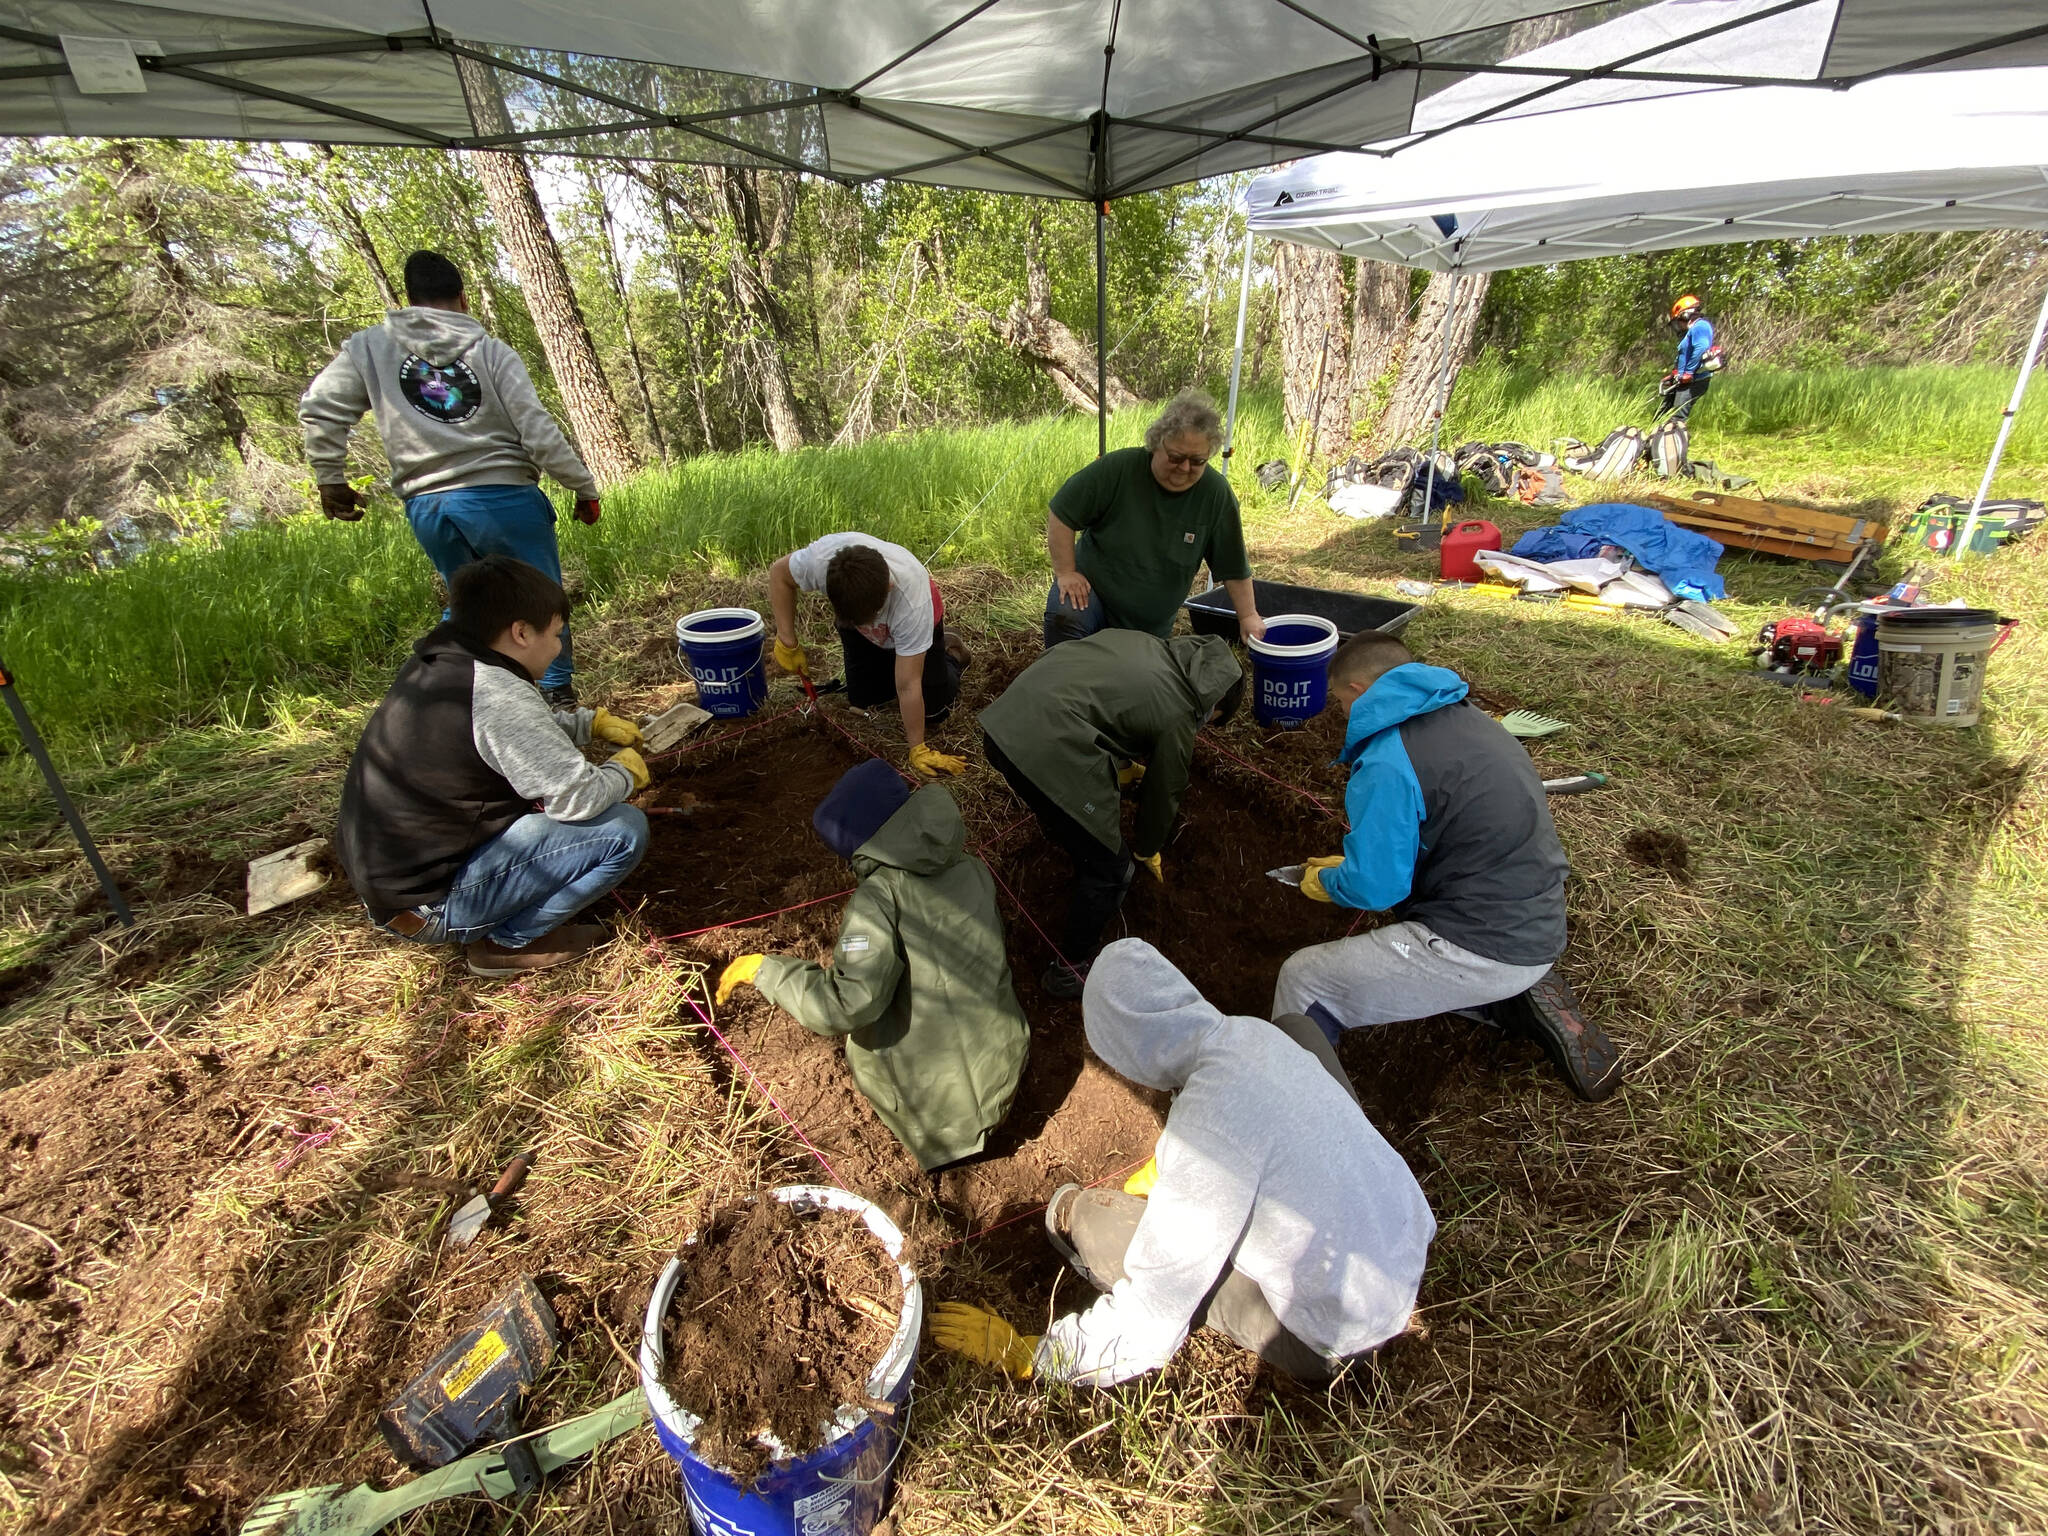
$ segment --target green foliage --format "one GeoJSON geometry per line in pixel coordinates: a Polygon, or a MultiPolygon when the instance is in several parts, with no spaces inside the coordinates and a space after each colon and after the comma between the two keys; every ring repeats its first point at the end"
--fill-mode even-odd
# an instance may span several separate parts
{"type": "Polygon", "coordinates": [[[1671,302],[1683,292],[1698,293],[1737,360],[1809,369],[1875,363],[2015,361],[2040,295],[2043,247],[2034,232],[1996,232],[1832,237],[1720,245],[1524,268],[1494,274],[1482,318],[1482,341],[1514,365],[1552,370],[1640,371],[1652,376],[1668,364],[1676,339],[1664,323],[1671,302]]]}
{"type": "MultiPolygon", "coordinates": [[[[1763,368],[1733,370],[1717,379],[1689,422],[1695,443],[1774,438],[1803,440],[1812,452],[1824,454],[1853,447],[1895,457],[1981,461],[1987,454],[2012,386],[2011,374],[1992,366],[1952,367],[1930,365],[1905,368],[1831,368],[1803,371],[1763,368]]],[[[1488,357],[1462,370],[1445,418],[1446,440],[1480,437],[1526,441],[1540,447],[1562,434],[1595,442],[1618,424],[1647,425],[1656,404],[1654,387],[1596,375],[1508,367],[1488,357]]],[[[2036,404],[2019,416],[2006,454],[2014,468],[2048,455],[2048,405],[2036,404]]]]}

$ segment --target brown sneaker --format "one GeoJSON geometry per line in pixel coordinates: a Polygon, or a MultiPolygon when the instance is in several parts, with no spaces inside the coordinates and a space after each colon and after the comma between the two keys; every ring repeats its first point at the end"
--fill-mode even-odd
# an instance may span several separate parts
{"type": "Polygon", "coordinates": [[[596,924],[569,924],[550,932],[522,949],[508,949],[488,940],[473,941],[464,947],[469,972],[480,977],[511,977],[558,967],[581,957],[606,938],[606,930],[596,924]]]}

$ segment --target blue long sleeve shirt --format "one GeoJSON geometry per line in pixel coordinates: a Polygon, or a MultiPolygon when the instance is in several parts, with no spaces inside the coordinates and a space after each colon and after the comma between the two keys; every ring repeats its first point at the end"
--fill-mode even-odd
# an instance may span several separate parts
{"type": "Polygon", "coordinates": [[[1714,331],[1710,321],[1702,315],[1691,323],[1681,340],[1674,369],[1680,375],[1694,374],[1714,341],[1714,331]]]}

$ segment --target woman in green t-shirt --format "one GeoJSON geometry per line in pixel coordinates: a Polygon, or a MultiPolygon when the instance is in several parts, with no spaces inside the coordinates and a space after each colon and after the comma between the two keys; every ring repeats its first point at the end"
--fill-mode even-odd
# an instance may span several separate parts
{"type": "Polygon", "coordinates": [[[1184,391],[1171,400],[1145,433],[1144,446],[1111,451],[1069,478],[1051,498],[1046,535],[1054,576],[1045,611],[1044,642],[1047,647],[1108,628],[1134,629],[1166,637],[1202,565],[1226,588],[1245,639],[1262,637],[1265,625],[1257,612],[1237,501],[1225,476],[1208,465],[1222,443],[1222,421],[1213,401],[1196,391],[1184,391]]]}

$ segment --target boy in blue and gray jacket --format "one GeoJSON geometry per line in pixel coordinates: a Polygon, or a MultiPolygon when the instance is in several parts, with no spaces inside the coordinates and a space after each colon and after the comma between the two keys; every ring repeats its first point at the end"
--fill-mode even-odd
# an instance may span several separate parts
{"type": "Polygon", "coordinates": [[[1301,887],[1308,897],[1365,911],[1392,911],[1396,923],[1296,952],[1281,968],[1272,1016],[1306,1012],[1330,1032],[1501,1004],[1498,1021],[1535,1034],[1582,1097],[1602,1098],[1620,1082],[1618,1055],[1597,1027],[1581,1019],[1553,965],[1566,945],[1564,882],[1568,868],[1540,778],[1526,751],[1498,722],[1466,701],[1468,685],[1450,670],[1417,663],[1400,640],[1368,631],[1342,645],[1330,662],[1330,697],[1349,719],[1342,756],[1351,771],[1345,802],[1350,826],[1341,855],[1311,859],[1301,887]]]}

